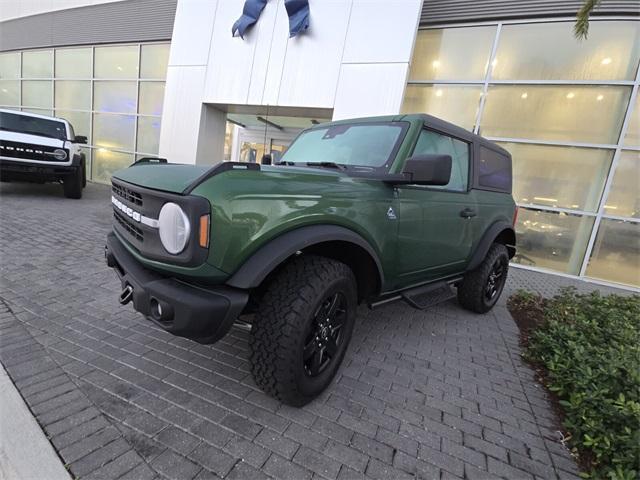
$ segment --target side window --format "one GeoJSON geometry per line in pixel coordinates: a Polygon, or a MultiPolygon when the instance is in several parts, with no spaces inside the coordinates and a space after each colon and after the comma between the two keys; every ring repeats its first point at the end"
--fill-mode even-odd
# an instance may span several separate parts
{"type": "Polygon", "coordinates": [[[450,182],[444,186],[433,186],[429,188],[435,188],[459,191],[466,191],[468,183],[469,157],[469,144],[460,140],[435,132],[428,130],[423,130],[420,134],[414,151],[414,155],[421,154],[449,154],[452,158],[452,166],[450,182]]]}
{"type": "Polygon", "coordinates": [[[478,186],[511,193],[512,187],[512,173],[511,158],[481,145],[480,150],[480,158],[478,164],[478,186]]]}

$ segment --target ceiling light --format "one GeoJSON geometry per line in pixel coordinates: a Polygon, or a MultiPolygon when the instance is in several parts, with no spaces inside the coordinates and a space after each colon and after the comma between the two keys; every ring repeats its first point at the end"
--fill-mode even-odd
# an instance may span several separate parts
{"type": "Polygon", "coordinates": [[[602,101],[604,97],[601,93],[600,96],[599,94],[596,98],[597,101],[602,101]]]}
{"type": "Polygon", "coordinates": [[[566,96],[567,99],[571,99],[575,97],[575,93],[573,92],[569,92],[566,96]]]}
{"type": "Polygon", "coordinates": [[[609,65],[612,61],[613,60],[609,57],[605,57],[601,62],[602,65],[609,65]]]}
{"type": "Polygon", "coordinates": [[[435,94],[437,97],[441,97],[443,95],[443,91],[441,89],[437,89],[439,90],[436,90],[435,94]]]}
{"type": "Polygon", "coordinates": [[[526,92],[525,92],[521,94],[521,99],[526,99],[528,97],[528,93],[526,92]]]}
{"type": "Polygon", "coordinates": [[[495,58],[491,63],[492,67],[496,67],[496,66],[498,62],[497,58],[496,60],[495,58]]]}
{"type": "Polygon", "coordinates": [[[440,66],[440,61],[438,60],[434,60],[432,63],[432,67],[435,69],[439,68],[440,66]]]}
{"type": "Polygon", "coordinates": [[[122,71],[123,71],[123,68],[121,66],[117,66],[117,70],[122,71]]]}

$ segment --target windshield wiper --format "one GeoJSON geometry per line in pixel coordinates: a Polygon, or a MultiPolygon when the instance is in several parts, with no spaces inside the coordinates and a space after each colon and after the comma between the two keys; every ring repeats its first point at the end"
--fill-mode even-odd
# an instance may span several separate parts
{"type": "Polygon", "coordinates": [[[340,170],[346,170],[347,166],[343,164],[339,164],[334,162],[326,161],[323,161],[319,162],[306,162],[306,165],[314,167],[315,166],[328,168],[332,168],[340,170]]]}
{"type": "Polygon", "coordinates": [[[295,162],[291,161],[281,160],[283,161],[276,162],[275,165],[282,166],[280,165],[291,166],[295,166],[295,162]]]}

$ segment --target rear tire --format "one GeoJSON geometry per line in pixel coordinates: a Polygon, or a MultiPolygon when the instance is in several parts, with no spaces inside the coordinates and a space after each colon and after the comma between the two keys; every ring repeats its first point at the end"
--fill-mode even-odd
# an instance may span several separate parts
{"type": "Polygon", "coordinates": [[[466,309],[478,313],[485,313],[493,308],[500,296],[504,287],[508,273],[509,259],[507,248],[502,244],[494,243],[490,248],[484,260],[476,269],[466,274],[457,289],[458,299],[459,303],[466,309]]]}
{"type": "Polygon", "coordinates": [[[352,271],[343,263],[327,258],[312,255],[298,257],[285,266],[268,287],[259,304],[249,341],[251,369],[255,381],[265,392],[289,405],[302,406],[314,399],[329,385],[342,361],[351,337],[356,315],[357,301],[356,281],[352,271]]]}
{"type": "Polygon", "coordinates": [[[65,197],[75,199],[79,199],[82,197],[82,193],[84,180],[84,170],[83,165],[72,175],[69,175],[63,179],[63,185],[64,193],[65,197]]]}

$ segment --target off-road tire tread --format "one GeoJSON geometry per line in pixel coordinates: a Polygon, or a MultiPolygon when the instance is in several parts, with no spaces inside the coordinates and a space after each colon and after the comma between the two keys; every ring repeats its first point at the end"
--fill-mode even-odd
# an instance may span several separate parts
{"type": "Polygon", "coordinates": [[[298,391],[296,376],[299,359],[295,355],[295,349],[300,336],[304,335],[304,320],[328,284],[339,278],[349,279],[353,286],[352,293],[355,297],[356,282],[352,271],[343,263],[324,257],[312,255],[304,255],[296,258],[283,268],[270,284],[260,302],[257,314],[253,323],[249,341],[251,370],[255,381],[265,392],[285,403],[297,406],[305,405],[311,398],[298,391]]]}
{"type": "Polygon", "coordinates": [[[505,245],[497,243],[493,243],[483,261],[477,268],[470,272],[466,273],[457,290],[458,301],[463,308],[478,313],[485,313],[493,307],[487,307],[483,300],[484,290],[485,284],[494,263],[499,257],[504,255],[507,259],[506,268],[504,275],[508,275],[508,252],[505,245]]]}
{"type": "Polygon", "coordinates": [[[65,197],[75,199],[79,199],[82,197],[83,183],[83,173],[82,168],[78,168],[74,174],[66,177],[63,181],[63,188],[65,197]]]}

